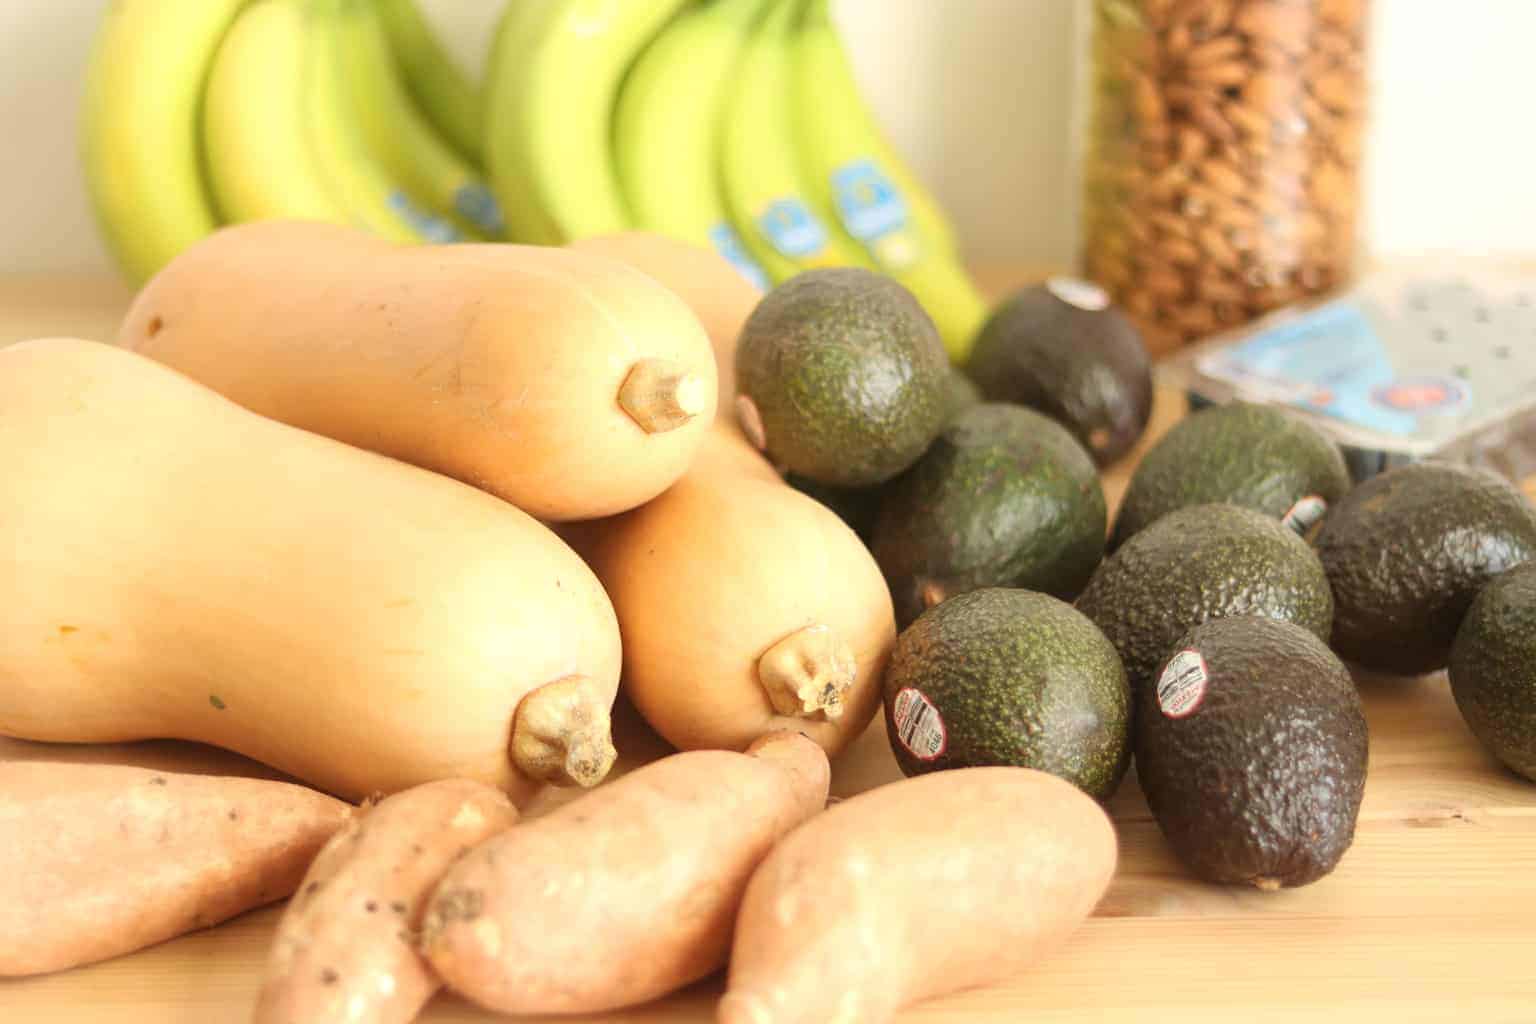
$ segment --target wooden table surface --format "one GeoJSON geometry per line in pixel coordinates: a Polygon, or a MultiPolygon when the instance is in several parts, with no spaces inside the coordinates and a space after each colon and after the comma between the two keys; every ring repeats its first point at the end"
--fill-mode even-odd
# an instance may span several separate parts
{"type": "MultiPolygon", "coordinates": [[[[1208,886],[1188,877],[1166,848],[1132,774],[1110,804],[1121,841],[1120,871],[1097,913],[1056,956],[1004,984],[932,1001],[902,1015],[910,1022],[1142,1022],[1469,1021],[1485,1024],[1536,1024],[1536,787],[1505,772],[1476,744],[1457,713],[1442,676],[1408,681],[1361,676],[1371,734],[1370,769],[1356,842],[1334,874],[1308,888],[1272,893],[1208,886]]],[[[203,1024],[246,1019],[279,906],[129,956],[53,976],[0,982],[0,1023],[203,1024]]],[[[0,344],[53,333],[109,340],[127,297],[120,284],[79,278],[0,279],[0,344]]],[[[188,744],[161,742],[98,748],[53,747],[0,740],[0,758],[115,760],[183,770],[271,773],[236,756],[188,744]]],[[[834,766],[834,793],[845,796],[900,777],[879,722],[834,766]]],[[[559,1019],[622,1022],[707,1022],[721,983],[715,977],[660,1003],[604,1017],[559,1019]]],[[[664,745],[621,706],[617,726],[623,768],[663,754],[664,745]]],[[[444,995],[420,1019],[438,1024],[496,1019],[444,995]]],[[[1165,429],[1182,411],[1175,395],[1162,393],[1152,436],[1165,429]]],[[[1106,492],[1116,502],[1133,459],[1106,475],[1106,492]]]]}

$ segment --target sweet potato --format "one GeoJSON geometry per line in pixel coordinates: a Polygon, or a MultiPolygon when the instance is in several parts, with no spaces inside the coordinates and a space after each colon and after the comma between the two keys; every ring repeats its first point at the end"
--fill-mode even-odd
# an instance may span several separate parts
{"type": "Polygon", "coordinates": [[[643,1002],[684,986],[716,969],[725,961],[735,909],[753,869],[779,837],[825,805],[829,781],[828,761],[818,744],[793,732],[775,732],[751,745],[747,754],[719,751],[686,752],[664,758],[600,788],[544,817],[488,840],[457,863],[438,886],[423,926],[423,950],[447,985],[485,1007],[507,1013],[597,1012],[643,1002]]]}
{"type": "Polygon", "coordinates": [[[294,784],[267,780],[182,774],[115,765],[12,761],[0,764],[0,928],[0,975],[26,975],[55,971],[120,955],[223,920],[293,892],[316,851],[347,821],[352,809],[341,801],[294,784]]]}
{"type": "Polygon", "coordinates": [[[1069,783],[1030,768],[988,767],[942,772],[890,784],[845,801],[786,836],[753,875],[739,912],[727,991],[719,1007],[719,1024],[807,1024],[837,1021],[882,1024],[909,1002],[990,982],[1016,972],[1056,947],[1088,915],[1107,887],[1116,862],[1116,834],[1100,806],[1069,783]]]}
{"type": "Polygon", "coordinates": [[[458,857],[490,836],[515,824],[518,813],[504,793],[469,779],[450,779],[422,785],[394,795],[358,815],[330,840],[313,863],[278,925],[254,1019],[255,1024],[325,1024],[332,1021],[379,1024],[410,1022],[441,984],[415,950],[416,930],[433,887],[458,857]]]}

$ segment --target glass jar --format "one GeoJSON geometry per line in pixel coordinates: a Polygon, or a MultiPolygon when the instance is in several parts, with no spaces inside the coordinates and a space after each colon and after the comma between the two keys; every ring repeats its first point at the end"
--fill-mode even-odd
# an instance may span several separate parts
{"type": "Polygon", "coordinates": [[[1094,0],[1090,122],[1084,158],[1083,272],[1107,288],[1142,329],[1155,355],[1311,294],[1329,291],[1347,279],[1354,263],[1365,95],[1365,42],[1369,0],[1094,0]]]}

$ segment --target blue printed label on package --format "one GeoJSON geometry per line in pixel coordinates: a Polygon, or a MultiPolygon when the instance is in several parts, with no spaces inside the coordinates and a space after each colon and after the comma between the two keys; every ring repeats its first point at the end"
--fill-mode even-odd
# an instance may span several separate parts
{"type": "Polygon", "coordinates": [[[1403,373],[1375,328],[1367,309],[1351,301],[1338,301],[1286,321],[1201,360],[1200,370],[1262,396],[1369,429],[1399,436],[1416,434],[1424,417],[1454,415],[1471,404],[1471,385],[1447,375],[1403,373]]]}

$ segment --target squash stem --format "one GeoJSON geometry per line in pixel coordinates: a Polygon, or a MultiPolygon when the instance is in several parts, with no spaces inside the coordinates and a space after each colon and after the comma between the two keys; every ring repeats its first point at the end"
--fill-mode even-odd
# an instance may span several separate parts
{"type": "Polygon", "coordinates": [[[709,385],[704,379],[677,362],[659,359],[646,359],[636,363],[621,386],[618,397],[619,405],[646,433],[659,433],[677,429],[704,412],[708,405],[709,385]]]}
{"type": "Polygon", "coordinates": [[[610,706],[588,677],[574,675],[546,684],[523,697],[515,716],[511,744],[512,759],[519,770],[531,779],[558,786],[593,787],[605,778],[617,757],[611,736],[610,706]]]}
{"type": "Polygon", "coordinates": [[[839,635],[826,625],[816,624],[801,629],[787,636],[768,649],[758,661],[758,677],[774,708],[781,714],[805,718],[821,715],[828,720],[837,720],[843,712],[845,696],[855,681],[857,663],[852,651],[839,635]]]}

